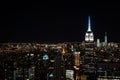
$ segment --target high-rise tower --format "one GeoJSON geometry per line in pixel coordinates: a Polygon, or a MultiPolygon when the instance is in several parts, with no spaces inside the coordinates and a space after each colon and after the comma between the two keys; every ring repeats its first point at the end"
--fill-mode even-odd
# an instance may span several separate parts
{"type": "Polygon", "coordinates": [[[104,37],[105,41],[104,39],[105,45],[106,47],[107,43],[107,33],[105,31],[105,39],[104,37]]]}
{"type": "Polygon", "coordinates": [[[91,29],[91,24],[90,15],[88,18],[88,29],[85,35],[85,41],[88,42],[93,42],[94,41],[94,37],[93,33],[91,29]]]}
{"type": "Polygon", "coordinates": [[[97,39],[97,47],[100,47],[100,39],[97,39]]]}
{"type": "MultiPolygon", "coordinates": [[[[65,80],[65,66],[64,59],[62,53],[62,51],[61,50],[56,53],[57,54],[55,60],[55,66],[54,70],[55,68],[54,75],[55,73],[54,80],[65,80]]],[[[52,79],[51,78],[51,80],[52,80],[52,79]]]]}
{"type": "Polygon", "coordinates": [[[88,18],[88,29],[85,35],[85,54],[88,55],[93,55],[94,43],[94,37],[93,33],[91,29],[91,24],[90,15],[88,18]]]}
{"type": "Polygon", "coordinates": [[[91,24],[90,15],[88,18],[88,27],[87,31],[85,35],[85,52],[83,58],[83,63],[82,67],[85,71],[83,72],[87,75],[92,73],[93,75],[95,71],[94,63],[95,61],[94,55],[95,56],[94,48],[95,46],[94,37],[93,33],[91,29],[91,24]]]}

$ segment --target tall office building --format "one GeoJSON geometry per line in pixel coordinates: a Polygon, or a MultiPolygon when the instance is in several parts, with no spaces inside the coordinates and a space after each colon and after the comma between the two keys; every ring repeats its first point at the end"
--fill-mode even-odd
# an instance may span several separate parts
{"type": "Polygon", "coordinates": [[[55,70],[54,75],[55,73],[54,80],[66,80],[65,77],[66,79],[65,74],[65,70],[66,72],[65,68],[65,64],[64,60],[61,49],[59,52],[58,50],[55,60],[55,70]]]}
{"type": "Polygon", "coordinates": [[[55,51],[51,51],[49,52],[50,56],[48,66],[50,67],[48,67],[47,80],[55,80],[55,59],[56,55],[57,55],[55,51]]]}
{"type": "Polygon", "coordinates": [[[76,80],[80,80],[79,72],[80,68],[80,52],[74,52],[75,62],[75,67],[74,65],[75,71],[75,73],[76,77],[75,75],[76,80]]]}
{"type": "Polygon", "coordinates": [[[76,52],[74,53],[75,59],[75,66],[79,67],[80,65],[80,52],[76,52]]]}
{"type": "Polygon", "coordinates": [[[97,39],[97,47],[100,47],[100,39],[97,39]]]}
{"type": "MultiPolygon", "coordinates": [[[[93,33],[91,29],[91,24],[90,15],[88,18],[88,29],[85,35],[85,53],[86,59],[88,54],[88,57],[93,56],[91,55],[95,55],[93,53],[93,49],[95,45],[94,44],[94,37],[93,33]]],[[[93,59],[89,60],[90,61],[93,59]]]]}
{"type": "Polygon", "coordinates": [[[107,46],[107,33],[105,31],[105,35],[104,40],[105,46],[107,46]]]}
{"type": "Polygon", "coordinates": [[[84,67],[82,68],[85,68],[85,71],[87,74],[92,72],[93,73],[94,72],[93,68],[95,68],[93,67],[95,66],[90,64],[93,63],[94,64],[94,54],[95,56],[94,48],[95,44],[94,41],[94,37],[93,33],[91,29],[91,24],[90,15],[88,18],[88,29],[85,35],[85,51],[83,65],[84,67]]]}

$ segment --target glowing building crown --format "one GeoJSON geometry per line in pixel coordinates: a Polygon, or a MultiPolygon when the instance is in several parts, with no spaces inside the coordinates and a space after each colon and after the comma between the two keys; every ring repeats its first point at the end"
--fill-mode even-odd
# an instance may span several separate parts
{"type": "Polygon", "coordinates": [[[86,31],[91,31],[91,24],[90,15],[88,18],[88,30],[86,31]]]}
{"type": "Polygon", "coordinates": [[[91,29],[91,24],[90,15],[88,18],[88,29],[85,35],[85,41],[89,42],[93,42],[94,41],[94,37],[93,33],[91,29]]]}

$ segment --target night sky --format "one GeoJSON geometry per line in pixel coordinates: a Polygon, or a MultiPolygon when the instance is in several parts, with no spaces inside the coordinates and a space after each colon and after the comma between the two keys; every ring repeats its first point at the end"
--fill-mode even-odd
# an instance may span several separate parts
{"type": "Polygon", "coordinates": [[[35,2],[28,3],[24,2],[10,3],[5,3],[0,6],[0,42],[67,42],[82,41],[84,40],[84,36],[87,29],[87,22],[88,16],[91,16],[91,24],[92,30],[95,36],[95,40],[98,38],[100,38],[102,42],[104,39],[104,33],[107,32],[108,36],[108,41],[111,42],[120,42],[120,28],[119,30],[120,24],[120,8],[119,4],[109,3],[87,3],[75,2],[70,1],[72,2],[55,2],[57,3],[52,2],[48,2],[42,3],[44,2],[34,3],[35,2]]]}

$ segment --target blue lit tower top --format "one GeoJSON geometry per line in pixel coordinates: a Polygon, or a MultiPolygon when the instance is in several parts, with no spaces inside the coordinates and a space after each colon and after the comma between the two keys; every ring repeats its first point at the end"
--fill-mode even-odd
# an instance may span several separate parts
{"type": "Polygon", "coordinates": [[[86,31],[91,31],[91,24],[90,15],[88,18],[88,30],[86,31]]]}
{"type": "Polygon", "coordinates": [[[85,35],[85,41],[88,42],[93,42],[94,41],[94,37],[93,33],[91,29],[91,20],[89,15],[88,17],[88,29],[85,35]]]}

